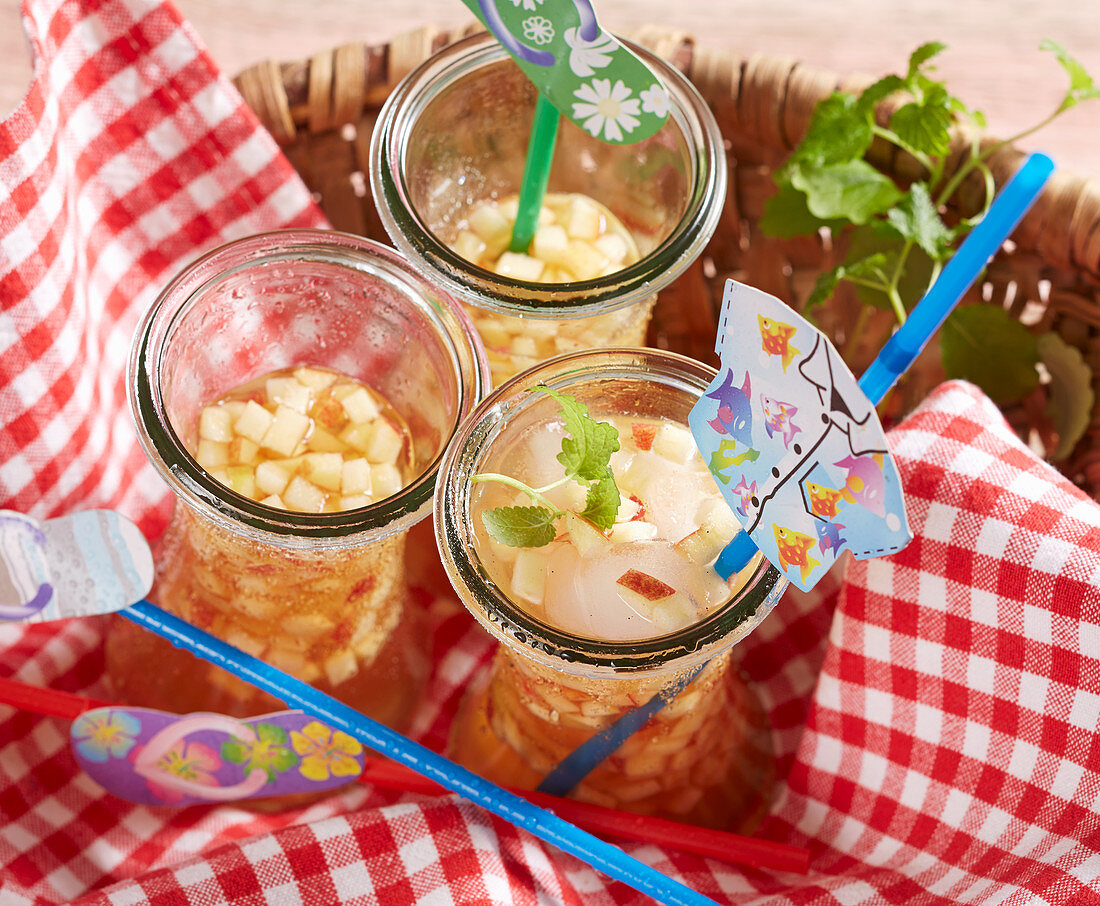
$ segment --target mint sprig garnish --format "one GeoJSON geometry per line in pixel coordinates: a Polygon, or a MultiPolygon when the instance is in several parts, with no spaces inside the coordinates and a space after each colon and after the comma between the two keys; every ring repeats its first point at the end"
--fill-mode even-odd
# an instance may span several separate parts
{"type": "Polygon", "coordinates": [[[546,393],[559,403],[566,435],[557,458],[566,471],[562,478],[544,487],[534,488],[513,477],[494,473],[481,473],[471,478],[473,482],[495,482],[520,490],[538,505],[499,507],[482,511],[481,518],[485,529],[494,540],[512,547],[539,547],[551,543],[556,536],[555,522],[571,511],[558,509],[546,495],[554,489],[571,481],[587,488],[585,508],[578,514],[604,532],[614,525],[621,499],[610,464],[610,456],[620,448],[618,432],[612,424],[593,419],[587,407],[574,397],[541,385],[529,391],[546,393]]]}

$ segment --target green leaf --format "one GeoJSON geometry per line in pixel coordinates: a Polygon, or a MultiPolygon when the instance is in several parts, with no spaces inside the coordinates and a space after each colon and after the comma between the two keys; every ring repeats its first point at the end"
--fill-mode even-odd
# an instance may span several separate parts
{"type": "Polygon", "coordinates": [[[613,425],[593,419],[585,405],[572,396],[541,386],[534,389],[546,393],[560,403],[562,416],[568,436],[562,440],[562,451],[557,457],[564,467],[568,476],[577,478],[586,482],[599,480],[606,474],[611,455],[620,448],[618,433],[613,425]]]}
{"type": "Polygon", "coordinates": [[[759,224],[765,235],[775,238],[790,238],[812,234],[822,227],[836,230],[842,227],[846,221],[840,219],[824,220],[813,215],[808,209],[805,195],[786,181],[779,183],[779,192],[768,199],[759,224]]]}
{"type": "Polygon", "coordinates": [[[942,221],[925,184],[917,181],[899,204],[887,212],[887,220],[902,238],[914,242],[934,260],[941,261],[949,257],[953,233],[942,221]]]}
{"type": "Polygon", "coordinates": [[[608,476],[598,481],[589,487],[586,500],[586,505],[581,515],[590,521],[603,531],[609,530],[614,524],[621,500],[619,490],[614,479],[609,472],[608,476]]]}
{"type": "Polygon", "coordinates": [[[944,155],[949,149],[950,136],[949,132],[952,122],[952,114],[947,102],[947,96],[941,85],[936,87],[920,102],[912,102],[904,105],[894,112],[890,121],[890,128],[907,150],[938,157],[944,155]]]}
{"type": "Polygon", "coordinates": [[[1038,385],[1039,376],[1036,367],[1039,358],[1036,338],[1003,308],[991,305],[972,305],[954,311],[944,324],[941,339],[941,350],[943,366],[948,377],[968,380],[976,384],[992,399],[999,404],[1013,402],[1028,394],[1038,385]]]}
{"type": "Polygon", "coordinates": [[[1058,334],[1048,333],[1039,337],[1037,343],[1039,357],[1051,378],[1048,390],[1047,414],[1051,419],[1058,434],[1058,445],[1049,457],[1055,461],[1067,458],[1087,428],[1095,400],[1095,395],[1092,386],[1093,373],[1078,349],[1066,343],[1058,334]]]}
{"type": "Polygon", "coordinates": [[[235,764],[241,764],[247,759],[250,749],[234,738],[223,742],[221,748],[221,757],[225,760],[235,764]]]}
{"type": "Polygon", "coordinates": [[[910,56],[906,81],[912,85],[916,77],[928,61],[947,49],[947,45],[937,40],[920,45],[910,56]]]}
{"type": "Polygon", "coordinates": [[[797,167],[821,167],[860,159],[871,145],[873,134],[871,112],[860,106],[859,101],[849,93],[835,92],[815,106],[807,132],[786,166],[797,167]]]}
{"type": "Polygon", "coordinates": [[[906,81],[896,75],[887,75],[866,88],[859,96],[858,103],[861,109],[868,112],[873,112],[874,107],[881,101],[906,87],[906,81]]]}
{"type": "MultiPolygon", "coordinates": [[[[896,270],[904,242],[894,225],[887,220],[877,220],[852,231],[844,267],[850,272],[862,261],[867,261],[862,274],[868,276],[867,266],[873,266],[883,275],[891,275],[896,270]]],[[[897,287],[900,296],[908,310],[922,297],[930,284],[934,270],[933,261],[920,247],[912,247],[904,262],[897,287]]],[[[865,303],[884,310],[892,310],[890,299],[885,291],[857,283],[856,292],[859,299],[865,303]]]]}
{"type": "Polygon", "coordinates": [[[861,159],[814,169],[798,169],[792,176],[792,185],[806,193],[809,211],[821,219],[846,218],[857,224],[864,224],[872,217],[887,210],[901,199],[902,194],[890,179],[861,159]]]}
{"type": "Polygon", "coordinates": [[[808,313],[814,308],[829,301],[841,279],[841,272],[844,266],[839,266],[820,275],[817,280],[813,289],[804,306],[804,313],[808,313]]]}
{"type": "Polygon", "coordinates": [[[482,512],[482,521],[490,536],[502,544],[517,547],[539,547],[551,543],[557,534],[553,523],[558,514],[546,507],[500,507],[482,512]]]}
{"type": "Polygon", "coordinates": [[[1053,52],[1070,79],[1070,85],[1058,110],[1065,110],[1077,105],[1081,101],[1100,97],[1100,89],[1096,85],[1092,76],[1087,72],[1082,64],[1069,54],[1061,44],[1050,39],[1044,39],[1040,44],[1039,50],[1053,52]]]}

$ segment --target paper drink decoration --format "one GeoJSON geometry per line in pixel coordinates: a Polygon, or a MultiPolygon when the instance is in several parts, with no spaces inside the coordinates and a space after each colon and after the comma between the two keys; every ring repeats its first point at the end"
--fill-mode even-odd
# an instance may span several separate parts
{"type": "Polygon", "coordinates": [[[725,287],[716,348],[721,361],[720,373],[690,413],[689,424],[701,452],[723,494],[755,546],[799,589],[811,589],[846,549],[859,559],[886,555],[902,549],[911,539],[898,472],[890,457],[884,432],[871,402],[825,336],[776,297],[728,279],[725,287]]]}
{"type": "Polygon", "coordinates": [[[149,805],[177,805],[234,801],[261,796],[317,792],[341,786],[361,775],[366,753],[360,742],[298,710],[279,712],[242,720],[214,713],[178,715],[150,709],[106,707],[85,712],[71,724],[71,741],[78,763],[94,780],[111,793],[131,801],[149,805]]]}
{"type": "Polygon", "coordinates": [[[112,510],[90,510],[42,522],[14,511],[0,510],[0,621],[42,622],[64,618],[100,614],[120,610],[144,597],[153,585],[153,559],[147,543],[135,525],[112,510]]]}
{"type": "Polygon", "coordinates": [[[634,143],[655,134],[667,118],[670,104],[667,91],[649,68],[600,25],[588,0],[462,0],[512,56],[529,79],[559,112],[596,138],[616,144],[634,143]]]}

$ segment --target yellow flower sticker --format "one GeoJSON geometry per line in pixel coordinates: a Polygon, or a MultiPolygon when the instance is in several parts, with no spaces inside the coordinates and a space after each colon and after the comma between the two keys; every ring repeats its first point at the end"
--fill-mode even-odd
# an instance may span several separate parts
{"type": "Polygon", "coordinates": [[[335,730],[318,721],[312,721],[303,727],[301,732],[292,731],[290,735],[292,748],[301,756],[300,773],[309,780],[324,781],[331,777],[357,776],[362,770],[362,763],[358,758],[363,752],[363,747],[358,741],[341,731],[335,730]]]}

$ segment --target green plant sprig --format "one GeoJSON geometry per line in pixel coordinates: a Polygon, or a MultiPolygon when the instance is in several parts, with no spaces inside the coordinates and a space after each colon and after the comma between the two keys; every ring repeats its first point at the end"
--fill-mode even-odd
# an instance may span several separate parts
{"type": "Polygon", "coordinates": [[[585,508],[577,514],[604,531],[612,527],[622,499],[610,466],[610,456],[620,448],[618,432],[613,425],[592,418],[586,406],[574,397],[541,385],[529,391],[547,393],[559,403],[566,432],[558,458],[566,472],[562,478],[541,488],[534,488],[513,477],[497,473],[479,473],[470,480],[476,483],[493,482],[520,490],[538,505],[499,507],[483,511],[482,522],[490,536],[498,542],[515,547],[537,547],[552,543],[557,533],[554,523],[572,511],[559,509],[546,495],[554,489],[572,481],[587,488],[585,508]]]}
{"type": "MultiPolygon", "coordinates": [[[[1100,98],[1100,89],[1086,70],[1057,43],[1045,39],[1039,48],[1054,54],[1071,82],[1057,108],[1040,122],[1007,139],[983,145],[984,116],[950,93],[945,83],[934,78],[932,60],[946,48],[939,41],[924,44],[912,52],[905,75],[885,75],[857,96],[836,91],[817,105],[805,136],[774,177],[778,191],[768,202],[760,225],[767,235],[785,239],[822,230],[851,230],[846,260],[820,276],[804,307],[808,313],[828,299],[842,281],[850,283],[865,306],[848,336],[846,353],[854,350],[873,309],[889,309],[900,324],[938,276],[960,240],[987,211],[996,191],[988,160],[1002,147],[1019,141],[1085,100],[1100,98]],[[877,137],[910,154],[923,168],[923,175],[904,188],[863,159],[877,137]],[[942,213],[965,179],[976,171],[986,184],[982,209],[974,216],[949,225],[942,213]],[[952,130],[962,126],[971,138],[949,175],[952,130]],[[894,96],[905,97],[884,126],[876,120],[876,105],[894,96]]],[[[962,308],[951,315],[942,334],[941,347],[948,376],[972,379],[1000,403],[1021,398],[1037,386],[1039,354],[1034,335],[998,305],[962,308]]]]}

